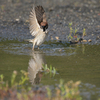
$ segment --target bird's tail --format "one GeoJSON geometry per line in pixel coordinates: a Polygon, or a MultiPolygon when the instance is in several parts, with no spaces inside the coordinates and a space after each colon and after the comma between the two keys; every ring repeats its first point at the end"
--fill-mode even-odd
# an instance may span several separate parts
{"type": "Polygon", "coordinates": [[[34,39],[25,39],[24,41],[32,42],[33,44],[34,39]]]}

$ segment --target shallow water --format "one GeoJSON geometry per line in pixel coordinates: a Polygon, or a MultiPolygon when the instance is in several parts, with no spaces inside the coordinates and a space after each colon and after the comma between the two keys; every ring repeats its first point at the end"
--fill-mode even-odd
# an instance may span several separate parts
{"type": "MultiPolygon", "coordinates": [[[[25,70],[29,72],[29,77],[30,81],[32,84],[36,84],[53,85],[59,83],[59,79],[64,79],[65,82],[67,82],[71,80],[76,81],[80,80],[82,83],[80,86],[81,95],[82,95],[85,100],[95,100],[100,97],[100,45],[87,45],[82,44],[78,45],[70,45],[67,43],[51,43],[43,44],[38,51],[38,49],[35,49],[34,53],[31,49],[33,44],[29,43],[13,41],[4,41],[0,43],[0,74],[4,74],[5,78],[5,80],[10,80],[13,70],[17,70],[18,72],[21,70],[25,70]],[[48,75],[43,75],[42,71],[41,73],[42,65],[42,64],[46,64],[49,66],[51,65],[56,68],[57,72],[57,74],[53,78],[48,75]]],[[[20,77],[19,73],[18,76],[19,77],[20,77]]]]}

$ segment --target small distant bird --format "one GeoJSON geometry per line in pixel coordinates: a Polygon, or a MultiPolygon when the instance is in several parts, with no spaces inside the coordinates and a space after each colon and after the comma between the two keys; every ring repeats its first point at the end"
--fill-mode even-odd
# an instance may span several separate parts
{"type": "Polygon", "coordinates": [[[38,47],[39,49],[39,47],[44,41],[48,32],[47,30],[48,26],[48,25],[45,12],[42,6],[39,6],[41,5],[34,7],[34,5],[32,11],[31,11],[29,20],[30,24],[30,27],[29,27],[31,35],[34,36],[34,39],[28,39],[30,40],[28,41],[33,43],[33,49],[34,51],[34,46],[37,45],[38,47]]]}

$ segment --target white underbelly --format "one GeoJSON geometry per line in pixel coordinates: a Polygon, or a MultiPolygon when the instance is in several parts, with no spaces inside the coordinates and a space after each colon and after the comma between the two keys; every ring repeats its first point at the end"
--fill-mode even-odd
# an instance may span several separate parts
{"type": "Polygon", "coordinates": [[[47,34],[43,33],[41,34],[40,34],[35,37],[36,45],[39,46],[40,45],[45,41],[46,35],[47,34]]]}

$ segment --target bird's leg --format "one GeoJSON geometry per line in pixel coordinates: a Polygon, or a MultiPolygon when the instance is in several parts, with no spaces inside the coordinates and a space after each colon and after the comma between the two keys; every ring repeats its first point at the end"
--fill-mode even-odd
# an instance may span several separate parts
{"type": "Polygon", "coordinates": [[[33,46],[32,50],[34,50],[35,43],[33,41],[33,46]]]}
{"type": "Polygon", "coordinates": [[[33,51],[34,49],[34,44],[32,49],[33,51]]]}

